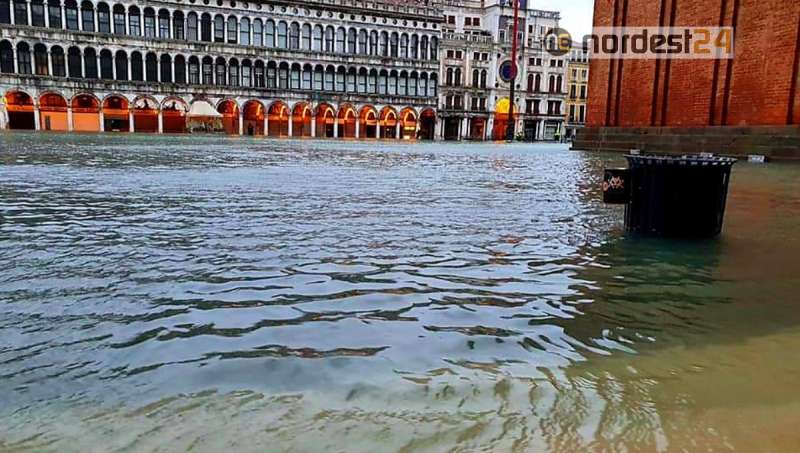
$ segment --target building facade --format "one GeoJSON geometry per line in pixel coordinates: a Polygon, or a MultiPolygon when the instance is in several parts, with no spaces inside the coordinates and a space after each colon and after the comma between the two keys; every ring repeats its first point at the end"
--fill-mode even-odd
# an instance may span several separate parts
{"type": "Polygon", "coordinates": [[[651,152],[707,152],[739,155],[759,154],[774,158],[800,158],[800,2],[781,0],[697,0],[692,2],[677,0],[611,0],[595,2],[594,27],[657,26],[667,27],[686,25],[734,27],[733,58],[722,60],[673,59],[623,60],[591,59],[591,65],[587,127],[579,133],[574,145],[576,149],[622,151],[635,148],[651,152]]]}
{"type": "Polygon", "coordinates": [[[527,0],[520,0],[518,34],[516,91],[514,101],[510,101],[510,66],[514,17],[513,4],[510,0],[445,0],[442,5],[444,17],[442,28],[439,109],[442,137],[446,140],[505,140],[512,120],[517,138],[528,140],[550,140],[564,135],[567,62],[567,56],[555,56],[545,50],[545,38],[550,30],[558,28],[561,13],[528,8],[527,0]]]}
{"type": "Polygon", "coordinates": [[[569,140],[573,140],[576,136],[579,129],[583,128],[585,125],[588,91],[589,71],[589,55],[588,48],[581,43],[573,43],[572,47],[569,53],[567,68],[567,88],[568,92],[566,102],[566,133],[565,137],[569,140]]]}
{"type": "Polygon", "coordinates": [[[345,0],[267,1],[205,0],[95,1],[55,0],[0,0],[0,128],[64,131],[120,131],[180,133],[198,130],[250,135],[309,137],[432,139],[437,136],[437,109],[442,11],[431,1],[345,0]]]}

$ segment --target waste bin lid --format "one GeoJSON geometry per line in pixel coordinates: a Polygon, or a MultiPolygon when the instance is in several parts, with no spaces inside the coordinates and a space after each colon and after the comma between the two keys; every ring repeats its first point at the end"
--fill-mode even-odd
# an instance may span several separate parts
{"type": "Polygon", "coordinates": [[[731,166],[738,161],[737,159],[729,157],[702,155],[639,155],[627,154],[625,157],[631,166],[638,165],[670,165],[693,166],[731,166]]]}

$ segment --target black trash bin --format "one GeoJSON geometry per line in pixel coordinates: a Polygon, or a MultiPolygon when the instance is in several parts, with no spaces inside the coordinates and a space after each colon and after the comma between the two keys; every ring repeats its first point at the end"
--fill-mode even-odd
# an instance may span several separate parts
{"type": "Polygon", "coordinates": [[[683,238],[711,238],[721,234],[731,169],[736,159],[724,157],[688,155],[682,156],[625,155],[629,165],[627,173],[628,197],[625,213],[625,227],[628,232],[641,235],[683,238]]]}

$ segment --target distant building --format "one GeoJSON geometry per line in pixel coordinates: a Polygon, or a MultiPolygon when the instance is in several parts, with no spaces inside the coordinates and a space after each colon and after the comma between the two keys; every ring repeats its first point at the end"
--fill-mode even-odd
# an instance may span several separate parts
{"type": "Polygon", "coordinates": [[[350,0],[260,1],[208,0],[151,0],[143,3],[130,0],[0,0],[0,128],[63,131],[120,131],[180,133],[195,130],[254,135],[305,137],[433,139],[436,130],[442,12],[434,1],[350,0]]]}
{"type": "MultiPolygon", "coordinates": [[[[501,74],[501,69],[510,62],[514,11],[509,0],[444,0],[443,5],[444,21],[442,33],[439,103],[440,137],[446,140],[504,140],[511,120],[510,84],[501,74]]],[[[527,1],[521,0],[518,29],[518,71],[514,103],[515,133],[527,140],[553,140],[555,136],[564,134],[567,62],[568,56],[556,57],[544,50],[544,39],[549,31],[559,26],[560,12],[527,9],[527,1]]]]}
{"type": "Polygon", "coordinates": [[[585,126],[587,104],[589,73],[589,55],[588,48],[584,47],[582,43],[573,43],[572,49],[569,53],[569,57],[567,67],[567,89],[568,91],[566,101],[566,138],[570,140],[574,139],[578,130],[585,126]]]}
{"type": "MultiPolygon", "coordinates": [[[[731,44],[733,59],[680,59],[606,60],[592,57],[586,129],[580,131],[573,147],[579,149],[627,152],[632,147],[646,152],[759,154],[774,158],[800,158],[800,1],[756,2],[705,0],[685,1],[663,0],[607,0],[595,2],[594,27],[645,25],[666,27],[687,25],[734,27],[731,44]]],[[[706,42],[695,40],[695,46],[724,44],[717,35],[706,42]]]]}

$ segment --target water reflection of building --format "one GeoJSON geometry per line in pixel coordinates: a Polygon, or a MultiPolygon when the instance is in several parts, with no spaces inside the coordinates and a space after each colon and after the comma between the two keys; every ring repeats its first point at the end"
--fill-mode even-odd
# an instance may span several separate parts
{"type": "MultiPolygon", "coordinates": [[[[439,110],[443,127],[442,138],[450,140],[468,139],[473,140],[505,139],[510,116],[509,81],[501,75],[501,67],[511,59],[513,16],[512,2],[505,0],[446,0],[443,5],[445,20],[443,27],[441,58],[441,89],[439,93],[439,110]]],[[[516,80],[515,119],[515,131],[528,140],[551,140],[558,134],[563,135],[567,57],[553,57],[543,48],[543,38],[550,30],[558,27],[560,16],[558,12],[529,9],[526,1],[522,0],[519,21],[518,75],[516,80]]]]}
{"type": "Polygon", "coordinates": [[[310,0],[301,2],[212,0],[152,1],[143,5],[127,0],[109,2],[62,0],[0,0],[0,95],[0,128],[66,131],[122,131],[179,133],[194,130],[223,130],[228,133],[273,136],[387,138],[433,138],[435,133],[441,10],[429,0],[402,2],[386,0],[310,0]]]}

